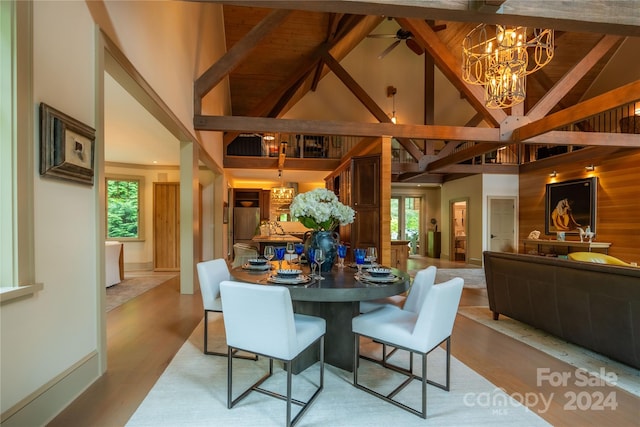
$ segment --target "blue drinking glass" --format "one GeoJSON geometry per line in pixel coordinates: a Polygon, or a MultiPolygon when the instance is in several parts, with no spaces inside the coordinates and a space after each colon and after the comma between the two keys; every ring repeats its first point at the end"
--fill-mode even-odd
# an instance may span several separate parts
{"type": "Polygon", "coordinates": [[[339,244],[337,250],[338,248],[339,266],[341,268],[345,267],[344,266],[344,260],[346,256],[347,249],[346,245],[340,244],[339,244]]]}
{"type": "Polygon", "coordinates": [[[358,275],[361,275],[362,271],[361,272],[363,263],[364,264],[366,256],[366,250],[364,249],[355,249],[354,252],[356,263],[358,270],[358,275]]]}
{"type": "Polygon", "coordinates": [[[300,243],[296,243],[294,246],[295,252],[297,255],[298,263],[300,263],[301,259],[301,255],[303,254],[304,250],[304,244],[300,243]]]}
{"type": "Polygon", "coordinates": [[[315,250],[311,248],[310,248],[307,254],[307,260],[310,265],[311,272],[311,276],[315,279],[315,270],[316,266],[315,259],[315,250]]]}
{"type": "Polygon", "coordinates": [[[275,250],[275,256],[279,263],[279,269],[282,269],[282,260],[284,259],[284,255],[286,251],[286,247],[276,247],[275,250]]]}

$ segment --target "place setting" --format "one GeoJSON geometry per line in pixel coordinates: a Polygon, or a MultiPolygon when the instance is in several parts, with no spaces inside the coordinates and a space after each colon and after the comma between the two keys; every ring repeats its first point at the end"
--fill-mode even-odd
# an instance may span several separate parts
{"type": "Polygon", "coordinates": [[[254,258],[252,259],[248,259],[246,263],[242,265],[242,269],[252,271],[257,271],[262,272],[267,271],[273,268],[272,264],[268,260],[264,258],[254,258]]]}
{"type": "Polygon", "coordinates": [[[367,269],[363,269],[355,275],[356,279],[361,282],[376,284],[387,284],[396,282],[400,278],[393,274],[391,268],[381,267],[374,267],[367,269]]]}
{"type": "Polygon", "coordinates": [[[313,277],[303,274],[302,270],[298,269],[277,269],[274,274],[269,275],[267,279],[268,282],[276,284],[297,285],[310,283],[313,277]]]}

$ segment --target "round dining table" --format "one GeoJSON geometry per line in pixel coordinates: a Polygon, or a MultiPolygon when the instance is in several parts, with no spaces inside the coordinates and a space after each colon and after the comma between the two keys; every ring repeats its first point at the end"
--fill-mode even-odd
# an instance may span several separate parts
{"type": "MultiPolygon", "coordinates": [[[[232,279],[259,285],[284,286],[289,288],[294,310],[297,313],[318,316],[326,319],[325,352],[325,362],[342,369],[352,372],[353,368],[355,349],[354,336],[351,329],[351,319],[360,313],[360,301],[373,300],[403,293],[409,289],[411,279],[407,273],[396,269],[390,269],[396,279],[390,282],[374,282],[356,279],[357,269],[346,265],[342,268],[335,265],[331,271],[322,273],[323,280],[313,279],[307,283],[295,284],[284,284],[272,283],[269,279],[270,275],[275,274],[273,269],[265,271],[252,270],[240,265],[231,271],[232,279]]],[[[295,373],[299,373],[318,360],[319,346],[309,349],[297,359],[292,368],[295,373]]],[[[305,275],[310,275],[309,267],[305,265],[290,264],[284,260],[282,268],[300,268],[305,275]]],[[[277,262],[272,262],[273,268],[278,268],[277,262]]]]}

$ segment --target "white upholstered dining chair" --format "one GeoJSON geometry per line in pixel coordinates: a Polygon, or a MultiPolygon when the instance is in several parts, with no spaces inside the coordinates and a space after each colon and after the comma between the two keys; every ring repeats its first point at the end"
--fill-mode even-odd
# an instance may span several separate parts
{"type": "Polygon", "coordinates": [[[450,339],[463,287],[463,279],[455,278],[443,283],[435,285],[417,300],[417,312],[391,306],[387,306],[356,317],[352,319],[352,328],[355,338],[355,346],[353,382],[354,386],[384,400],[423,418],[427,416],[426,407],[427,383],[449,392],[450,382],[450,339]],[[407,380],[394,389],[391,393],[385,395],[358,382],[358,371],[360,356],[360,336],[368,337],[374,341],[408,351],[412,360],[413,352],[422,356],[420,377],[411,370],[399,369],[393,365],[385,364],[384,367],[408,376],[407,380]],[[446,343],[446,384],[440,384],[427,379],[427,355],[442,343],[446,343]],[[394,397],[414,379],[421,381],[421,410],[416,409],[402,403],[394,397]]]}
{"type": "Polygon", "coordinates": [[[236,350],[242,350],[264,356],[269,358],[269,369],[265,375],[234,399],[233,394],[233,357],[228,357],[227,404],[229,410],[252,391],[256,391],[286,401],[286,427],[293,426],[316,399],[323,388],[324,380],[324,337],[326,330],[326,322],[322,318],[294,313],[289,289],[281,286],[266,286],[233,281],[223,281],[220,286],[225,318],[225,329],[229,355],[236,350]],[[292,363],[305,349],[320,341],[320,373],[319,384],[310,398],[305,402],[292,398],[292,363]],[[285,362],[286,368],[286,396],[260,387],[273,373],[273,359],[285,362]],[[292,420],[291,403],[302,407],[292,420]]]}
{"type": "MultiPolygon", "coordinates": [[[[437,267],[430,266],[417,272],[407,296],[397,296],[369,301],[360,301],[360,313],[366,313],[388,306],[394,306],[407,311],[418,313],[422,303],[430,290],[433,286],[435,281],[437,271],[437,267]]],[[[397,350],[395,347],[391,352],[387,353],[387,345],[382,342],[382,357],[380,360],[367,356],[362,355],[361,357],[374,362],[383,364],[383,366],[387,366],[387,359],[393,355],[397,350]]],[[[411,353],[409,371],[412,372],[413,368],[413,356],[411,353]]]]}
{"type": "MultiPolygon", "coordinates": [[[[208,350],[208,335],[209,313],[222,313],[222,307],[220,293],[220,283],[224,280],[229,280],[231,276],[229,270],[227,263],[223,258],[210,260],[201,262],[197,264],[197,270],[204,311],[204,337],[203,352],[208,355],[227,356],[227,352],[216,352],[208,350]]],[[[234,357],[238,357],[257,360],[257,356],[248,356],[235,354],[234,357]]]]}
{"type": "Polygon", "coordinates": [[[360,313],[367,313],[387,305],[394,305],[398,307],[413,311],[415,312],[419,300],[421,300],[422,293],[427,292],[434,283],[437,271],[437,266],[431,266],[418,271],[413,279],[413,283],[407,295],[397,295],[385,298],[368,301],[360,301],[360,313]]]}

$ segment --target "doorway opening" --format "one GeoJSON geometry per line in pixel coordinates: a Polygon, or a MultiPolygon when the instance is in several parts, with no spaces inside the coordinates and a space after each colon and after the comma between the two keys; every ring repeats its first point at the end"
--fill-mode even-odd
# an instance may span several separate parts
{"type": "Polygon", "coordinates": [[[404,196],[391,196],[391,240],[405,240],[409,241],[410,255],[421,254],[421,247],[425,246],[421,244],[422,214],[422,197],[404,196]]]}
{"type": "Polygon", "coordinates": [[[450,260],[454,261],[467,262],[468,233],[468,222],[467,218],[468,214],[468,199],[450,200],[450,218],[451,222],[450,227],[451,232],[450,251],[450,260]]]}

